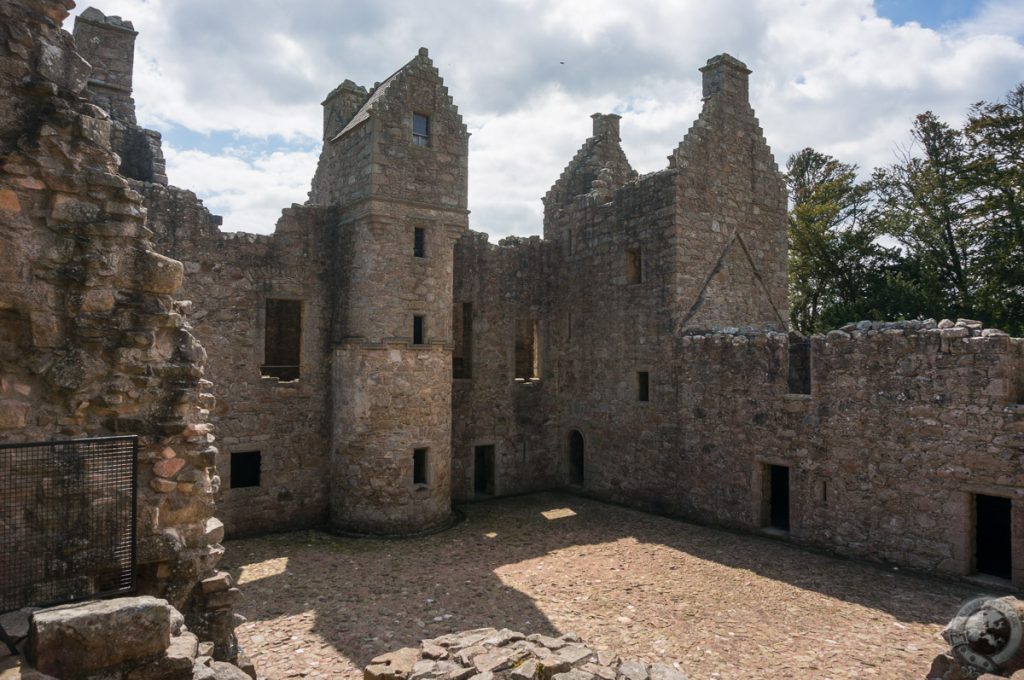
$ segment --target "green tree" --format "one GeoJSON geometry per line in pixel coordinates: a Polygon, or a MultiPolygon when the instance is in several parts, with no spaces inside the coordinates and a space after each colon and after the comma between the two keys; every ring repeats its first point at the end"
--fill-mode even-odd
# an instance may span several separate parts
{"type": "Polygon", "coordinates": [[[857,167],[806,147],[788,160],[786,177],[791,205],[789,216],[789,261],[791,322],[793,327],[805,333],[831,328],[848,321],[877,315],[876,307],[884,297],[894,270],[895,252],[878,244],[875,224],[870,218],[871,184],[857,181],[857,167]]]}
{"type": "Polygon", "coordinates": [[[1001,103],[980,102],[971,108],[964,132],[970,160],[966,169],[966,178],[972,193],[979,282],[977,293],[977,305],[980,315],[985,321],[1018,335],[1024,333],[1024,82],[1014,88],[1001,103]]]}
{"type": "MultiPolygon", "coordinates": [[[[872,178],[876,201],[874,217],[878,232],[896,239],[902,247],[900,276],[904,283],[912,281],[919,298],[910,307],[922,305],[921,313],[938,316],[976,316],[976,298],[979,285],[977,233],[975,226],[975,198],[966,172],[970,159],[963,133],[947,125],[929,111],[918,116],[912,131],[914,145],[896,164],[875,171],[872,178]]],[[[919,311],[907,308],[910,314],[919,311]]]]}

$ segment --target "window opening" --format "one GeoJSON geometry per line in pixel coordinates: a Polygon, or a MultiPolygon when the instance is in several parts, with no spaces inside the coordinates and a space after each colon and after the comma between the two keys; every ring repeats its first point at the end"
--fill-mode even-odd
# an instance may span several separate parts
{"type": "Polygon", "coordinates": [[[419,485],[427,485],[427,448],[418,448],[413,450],[413,483],[419,485]]]}
{"type": "Polygon", "coordinates": [[[454,342],[452,364],[454,378],[466,379],[471,377],[472,369],[472,324],[473,318],[472,303],[466,302],[461,304],[457,303],[453,306],[453,330],[454,342]]]}
{"type": "Polygon", "coordinates": [[[265,340],[264,363],[260,368],[262,377],[275,377],[281,381],[290,381],[299,379],[301,348],[302,301],[294,300],[267,298],[265,305],[265,340]]]}
{"type": "Polygon", "coordinates": [[[230,459],[230,488],[236,488],[259,487],[261,482],[261,451],[246,451],[244,452],[232,452],[230,459]]]}
{"type": "Polygon", "coordinates": [[[538,380],[540,376],[539,353],[539,325],[537,320],[529,319],[517,319],[515,323],[515,378],[519,380],[538,380]]]}
{"type": "Polygon", "coordinates": [[[423,345],[423,315],[418,314],[413,317],[413,345],[423,345]]]}
{"type": "Polygon", "coordinates": [[[418,228],[414,228],[414,256],[421,258],[425,257],[425,232],[424,228],[416,227],[418,228]]]}
{"type": "Polygon", "coordinates": [[[413,141],[416,146],[429,147],[430,124],[429,117],[423,114],[413,113],[413,141]]]}
{"type": "Polygon", "coordinates": [[[638,284],[642,282],[643,276],[642,258],[641,249],[627,249],[627,282],[630,284],[638,284]]]}
{"type": "Polygon", "coordinates": [[[789,350],[788,392],[792,394],[811,394],[811,349],[810,340],[790,341],[789,350]]]}

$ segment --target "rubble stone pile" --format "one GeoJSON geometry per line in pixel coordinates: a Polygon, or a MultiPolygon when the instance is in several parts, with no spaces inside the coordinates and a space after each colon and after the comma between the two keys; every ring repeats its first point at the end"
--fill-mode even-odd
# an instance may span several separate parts
{"type": "Polygon", "coordinates": [[[526,635],[507,629],[481,628],[446,635],[423,641],[419,647],[404,648],[374,658],[364,671],[364,680],[686,680],[686,676],[672,665],[657,663],[649,665],[635,660],[625,661],[606,651],[597,651],[587,646],[574,633],[553,637],[541,634],[526,635]]]}

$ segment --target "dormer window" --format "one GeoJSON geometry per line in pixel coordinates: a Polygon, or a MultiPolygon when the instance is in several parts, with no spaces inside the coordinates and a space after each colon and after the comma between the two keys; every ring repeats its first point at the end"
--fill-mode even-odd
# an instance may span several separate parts
{"type": "Polygon", "coordinates": [[[413,141],[415,145],[425,147],[430,146],[429,133],[430,125],[428,116],[422,114],[414,113],[412,118],[413,134],[413,141]]]}

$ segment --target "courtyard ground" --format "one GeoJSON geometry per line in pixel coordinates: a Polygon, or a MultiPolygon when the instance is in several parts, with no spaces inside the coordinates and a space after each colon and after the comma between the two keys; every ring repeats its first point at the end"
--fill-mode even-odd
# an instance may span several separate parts
{"type": "Polygon", "coordinates": [[[710,529],[568,495],[540,494],[464,506],[466,520],[444,533],[413,539],[391,540],[347,539],[312,530],[228,542],[226,561],[244,593],[237,610],[249,619],[236,633],[262,675],[271,678],[361,678],[361,669],[373,656],[453,631],[489,626],[550,635],[575,632],[591,645],[631,659],[676,662],[691,680],[710,678],[924,678],[932,658],[946,648],[938,633],[964,601],[978,594],[978,588],[811,553],[779,540],[710,529]]]}

